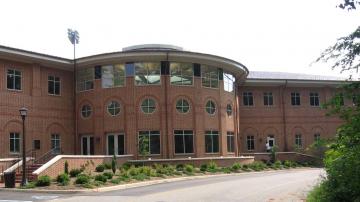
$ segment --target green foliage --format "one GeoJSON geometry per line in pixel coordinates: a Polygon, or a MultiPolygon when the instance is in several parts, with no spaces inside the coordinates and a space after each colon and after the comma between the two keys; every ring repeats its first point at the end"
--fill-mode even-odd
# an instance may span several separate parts
{"type": "Polygon", "coordinates": [[[79,174],[76,179],[75,182],[75,184],[86,184],[90,182],[90,176],[89,176],[85,174],[79,174]]]}
{"type": "Polygon", "coordinates": [[[217,172],[218,168],[217,164],[213,161],[210,161],[207,166],[207,171],[210,172],[217,172]]]}
{"type": "Polygon", "coordinates": [[[126,162],[127,163],[123,163],[121,167],[126,171],[129,169],[130,169],[131,165],[130,163],[126,162]]]}
{"type": "Polygon", "coordinates": [[[83,171],[80,169],[71,169],[70,172],[70,177],[76,177],[83,171]]]}
{"type": "Polygon", "coordinates": [[[241,169],[242,167],[240,163],[234,163],[231,168],[232,168],[233,171],[237,171],[241,169]]]}
{"type": "Polygon", "coordinates": [[[127,171],[127,172],[130,176],[134,176],[139,174],[139,169],[132,165],[127,171]]]}
{"type": "Polygon", "coordinates": [[[284,168],[289,169],[291,167],[292,163],[291,161],[287,160],[285,160],[283,164],[284,168]]]}
{"type": "Polygon", "coordinates": [[[35,182],[36,186],[41,187],[45,186],[49,186],[51,182],[51,178],[49,176],[45,175],[44,176],[40,176],[36,182],[36,184],[35,182]]]}
{"type": "MultiPolygon", "coordinates": [[[[89,182],[87,183],[82,184],[82,187],[90,189],[94,188],[94,186],[90,183],[89,182]]],[[[79,184],[80,184],[80,183],[79,182],[79,184]]]]}
{"type": "Polygon", "coordinates": [[[267,167],[266,164],[261,161],[256,161],[254,162],[250,164],[249,163],[249,168],[255,171],[259,171],[263,170],[267,167]]]}
{"type": "Polygon", "coordinates": [[[179,171],[183,171],[184,167],[184,165],[182,164],[177,164],[176,166],[176,170],[179,171]]]}
{"type": "Polygon", "coordinates": [[[276,162],[272,164],[271,168],[277,170],[278,169],[282,169],[282,166],[281,161],[277,160],[278,161],[274,161],[276,162]]]}
{"type": "Polygon", "coordinates": [[[149,142],[150,140],[149,141],[149,136],[143,135],[139,135],[139,143],[138,141],[139,145],[138,147],[139,151],[139,154],[144,157],[150,154],[149,142]]]}
{"type": "Polygon", "coordinates": [[[184,170],[185,174],[190,175],[192,175],[193,174],[195,169],[194,168],[192,165],[188,164],[186,164],[184,168],[184,170]]]}
{"type": "Polygon", "coordinates": [[[103,186],[105,183],[106,182],[95,180],[92,184],[97,187],[103,186]]]}
{"type": "Polygon", "coordinates": [[[63,173],[63,174],[58,175],[56,179],[57,182],[63,186],[68,185],[70,181],[70,178],[68,174],[67,173],[63,173]]]}
{"type": "Polygon", "coordinates": [[[19,187],[22,189],[32,189],[36,187],[36,182],[29,182],[24,186],[19,187]]]}
{"type": "Polygon", "coordinates": [[[106,172],[102,174],[106,177],[108,178],[106,179],[112,179],[113,177],[113,173],[109,172],[106,172]]]}
{"type": "Polygon", "coordinates": [[[222,169],[222,173],[223,172],[228,174],[231,173],[232,169],[228,167],[223,167],[222,169]]]}
{"type": "Polygon", "coordinates": [[[248,164],[244,164],[242,167],[242,170],[245,171],[250,171],[249,166],[248,164]]]}
{"type": "Polygon", "coordinates": [[[105,163],[103,164],[106,170],[107,169],[111,169],[112,167],[111,168],[111,163],[105,163]]]}
{"type": "Polygon", "coordinates": [[[69,174],[69,165],[67,161],[65,161],[64,166],[64,173],[69,174]]]}
{"type": "Polygon", "coordinates": [[[328,190],[326,190],[326,185],[324,183],[326,182],[322,182],[322,183],[314,187],[313,190],[310,191],[307,197],[307,200],[305,201],[312,202],[326,202],[331,201],[328,195],[328,190]]]}
{"type": "Polygon", "coordinates": [[[317,157],[321,159],[323,159],[325,155],[325,152],[329,149],[332,142],[332,140],[328,139],[320,139],[316,141],[315,141],[310,145],[307,147],[305,151],[309,154],[317,157]]]}
{"type": "Polygon", "coordinates": [[[149,179],[151,178],[143,173],[140,173],[132,177],[134,179],[138,181],[143,181],[147,179],[149,179]]]}
{"type": "Polygon", "coordinates": [[[108,178],[107,176],[99,174],[100,175],[96,175],[94,179],[96,180],[94,181],[100,181],[106,183],[108,178]]]}
{"type": "Polygon", "coordinates": [[[270,153],[270,162],[273,163],[276,161],[276,153],[278,149],[279,148],[275,145],[271,148],[270,153]]]}
{"type": "Polygon", "coordinates": [[[208,165],[206,164],[202,164],[200,167],[200,171],[204,172],[207,171],[208,167],[208,165]]]}
{"type": "Polygon", "coordinates": [[[100,165],[96,166],[95,170],[97,171],[95,172],[103,172],[105,169],[105,165],[103,164],[98,164],[100,165]]]}
{"type": "Polygon", "coordinates": [[[114,175],[116,172],[117,165],[116,156],[114,155],[112,159],[111,166],[111,168],[113,172],[114,175]]]}
{"type": "Polygon", "coordinates": [[[116,184],[120,184],[122,180],[122,178],[115,178],[117,179],[113,179],[112,178],[111,183],[116,184]]]}

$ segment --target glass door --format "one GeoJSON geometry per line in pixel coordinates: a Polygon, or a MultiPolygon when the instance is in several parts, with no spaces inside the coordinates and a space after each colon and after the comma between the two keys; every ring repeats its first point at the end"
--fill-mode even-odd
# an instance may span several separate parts
{"type": "Polygon", "coordinates": [[[124,135],[123,133],[117,134],[112,133],[107,135],[107,155],[122,155],[125,153],[124,144],[124,135]]]}
{"type": "Polygon", "coordinates": [[[82,136],[81,145],[82,155],[94,155],[94,137],[92,136],[82,136]]]}

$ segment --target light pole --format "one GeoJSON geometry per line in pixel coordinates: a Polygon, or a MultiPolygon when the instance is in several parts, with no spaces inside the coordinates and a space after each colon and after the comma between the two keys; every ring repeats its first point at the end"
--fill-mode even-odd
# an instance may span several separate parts
{"type": "Polygon", "coordinates": [[[74,142],[74,154],[76,154],[77,136],[77,112],[76,103],[77,105],[76,96],[76,54],[75,56],[76,50],[75,52],[76,44],[80,43],[79,42],[79,35],[78,31],[70,29],[68,29],[68,38],[73,45],[73,60],[74,76],[73,74],[74,89],[73,93],[74,97],[74,116],[75,126],[74,131],[75,129],[74,142]]]}
{"type": "Polygon", "coordinates": [[[22,171],[23,171],[22,175],[22,179],[21,186],[25,186],[27,184],[26,173],[26,144],[25,127],[25,117],[26,119],[28,109],[24,107],[22,107],[19,111],[22,119],[23,129],[22,146],[22,171]]]}

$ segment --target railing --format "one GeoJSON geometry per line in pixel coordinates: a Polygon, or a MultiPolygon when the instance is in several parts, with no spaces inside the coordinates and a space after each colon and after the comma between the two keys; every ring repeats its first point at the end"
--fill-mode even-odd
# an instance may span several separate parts
{"type": "Polygon", "coordinates": [[[50,150],[41,156],[39,158],[35,159],[33,163],[36,164],[43,164],[45,163],[57,155],[61,154],[63,153],[61,149],[62,148],[54,148],[50,150]]]}
{"type": "MultiPolygon", "coordinates": [[[[32,149],[29,150],[25,152],[26,162],[30,161],[28,162],[31,164],[32,164],[36,158],[36,150],[32,149]]],[[[20,165],[20,162],[22,162],[22,155],[18,154],[17,157],[18,155],[19,161],[15,164],[17,164],[17,167],[15,171],[18,173],[20,173],[22,168],[20,165]]]]}

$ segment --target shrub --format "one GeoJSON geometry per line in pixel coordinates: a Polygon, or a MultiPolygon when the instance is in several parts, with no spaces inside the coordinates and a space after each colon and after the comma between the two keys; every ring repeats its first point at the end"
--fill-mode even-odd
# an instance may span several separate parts
{"type": "Polygon", "coordinates": [[[107,183],[107,178],[108,180],[107,176],[99,174],[100,175],[96,175],[95,177],[95,181],[100,181],[105,183],[106,181],[107,183]]]}
{"type": "Polygon", "coordinates": [[[76,177],[83,171],[80,169],[74,169],[70,170],[70,177],[76,177]]]}
{"type": "Polygon", "coordinates": [[[194,172],[194,167],[192,165],[188,164],[186,165],[185,165],[184,169],[185,173],[189,175],[189,174],[193,174],[194,172]]]}
{"type": "Polygon", "coordinates": [[[111,169],[112,167],[111,168],[111,163],[105,163],[103,164],[105,169],[111,169]]]}
{"type": "Polygon", "coordinates": [[[233,171],[237,171],[241,169],[241,167],[242,167],[240,163],[234,163],[231,168],[232,168],[233,171]]]}
{"type": "Polygon", "coordinates": [[[313,190],[310,191],[307,197],[307,201],[310,202],[324,202],[331,201],[331,200],[328,195],[324,182],[314,187],[313,190]]]}
{"type": "Polygon", "coordinates": [[[106,172],[102,174],[106,177],[108,178],[106,179],[112,179],[113,177],[113,173],[109,172],[106,172]]]}
{"type": "Polygon", "coordinates": [[[120,183],[122,180],[122,178],[115,178],[117,179],[113,179],[112,178],[111,183],[116,184],[120,184],[120,183]]]}
{"type": "Polygon", "coordinates": [[[36,186],[42,187],[43,186],[49,186],[51,182],[51,178],[49,176],[45,175],[44,176],[40,176],[36,182],[36,186]]]}
{"type": "Polygon", "coordinates": [[[245,171],[250,171],[249,166],[248,164],[244,164],[242,167],[242,170],[245,171]]]}
{"type": "Polygon", "coordinates": [[[104,185],[105,182],[101,181],[94,181],[92,184],[97,187],[104,185]]]}
{"type": "Polygon", "coordinates": [[[134,166],[132,166],[127,170],[129,171],[127,171],[130,176],[134,176],[139,174],[139,169],[134,166]]]}
{"type": "Polygon", "coordinates": [[[231,168],[227,167],[223,167],[225,168],[222,168],[222,172],[227,173],[227,174],[231,173],[231,168]]]}
{"type": "Polygon", "coordinates": [[[200,166],[200,171],[205,172],[206,171],[208,167],[207,164],[203,164],[201,165],[200,166]]]}
{"type": "Polygon", "coordinates": [[[151,178],[143,173],[139,173],[139,174],[132,177],[134,179],[140,181],[142,181],[146,179],[147,179],[151,178]]]}
{"type": "Polygon", "coordinates": [[[84,183],[86,184],[82,184],[82,187],[90,189],[94,188],[94,186],[93,185],[89,183],[84,183]]]}
{"type": "Polygon", "coordinates": [[[67,161],[65,161],[64,168],[64,173],[69,174],[69,165],[67,161]]]}
{"type": "Polygon", "coordinates": [[[31,182],[27,183],[25,186],[19,187],[22,189],[32,189],[36,187],[36,182],[31,182]]]}
{"type": "Polygon", "coordinates": [[[249,169],[250,168],[255,171],[260,171],[265,169],[266,168],[266,164],[262,163],[264,162],[258,161],[257,161],[253,162],[253,163],[249,165],[249,169]]]}
{"type": "Polygon", "coordinates": [[[274,162],[272,166],[271,165],[272,168],[278,170],[276,169],[281,169],[282,168],[281,161],[277,160],[276,162],[275,160],[275,164],[274,162]]]}
{"type": "Polygon", "coordinates": [[[64,173],[59,175],[58,174],[56,181],[62,185],[64,186],[69,184],[70,179],[68,174],[64,173]]]}
{"type": "Polygon", "coordinates": [[[155,170],[148,166],[144,166],[139,168],[137,169],[139,169],[139,173],[141,173],[151,177],[155,177],[156,175],[156,170],[155,170]]]}
{"type": "Polygon", "coordinates": [[[103,172],[105,169],[105,165],[104,164],[100,164],[96,167],[95,171],[96,169],[96,172],[103,172]]]}
{"type": "Polygon", "coordinates": [[[127,171],[129,168],[130,170],[131,164],[127,162],[122,164],[122,168],[127,171]]]}
{"type": "Polygon", "coordinates": [[[111,168],[113,172],[114,175],[116,172],[117,165],[116,156],[114,155],[112,159],[111,166],[111,168]]]}
{"type": "Polygon", "coordinates": [[[89,176],[85,174],[79,174],[76,179],[75,182],[77,184],[88,184],[90,181],[90,176],[89,176]]]}
{"type": "Polygon", "coordinates": [[[184,165],[182,164],[177,164],[176,166],[176,170],[179,171],[183,171],[184,167],[184,165]]]}
{"type": "Polygon", "coordinates": [[[216,172],[217,170],[217,165],[214,161],[210,161],[207,166],[207,171],[212,172],[216,172]]]}

